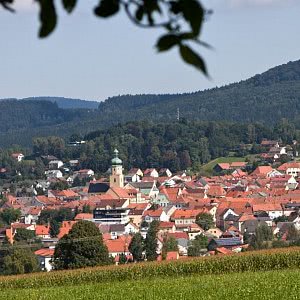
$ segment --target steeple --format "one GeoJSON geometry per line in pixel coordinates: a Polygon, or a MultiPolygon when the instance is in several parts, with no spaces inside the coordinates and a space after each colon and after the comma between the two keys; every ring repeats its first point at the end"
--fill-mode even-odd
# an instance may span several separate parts
{"type": "Polygon", "coordinates": [[[122,161],[118,156],[119,152],[116,148],[114,151],[114,156],[115,156],[111,161],[112,165],[122,165],[122,161]]]}
{"type": "Polygon", "coordinates": [[[123,172],[122,161],[118,156],[119,152],[116,148],[114,151],[114,157],[111,161],[112,166],[111,167],[110,186],[111,187],[124,187],[124,177],[123,172]]]}

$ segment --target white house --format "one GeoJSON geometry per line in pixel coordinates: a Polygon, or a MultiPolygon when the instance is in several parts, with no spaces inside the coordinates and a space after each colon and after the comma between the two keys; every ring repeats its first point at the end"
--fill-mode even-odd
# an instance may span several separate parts
{"type": "Polygon", "coordinates": [[[125,181],[128,182],[140,182],[142,177],[143,177],[143,171],[142,173],[141,169],[137,168],[132,168],[132,170],[131,168],[126,176],[125,174],[125,181]]]}
{"type": "Polygon", "coordinates": [[[261,204],[254,204],[253,207],[253,213],[255,214],[259,212],[266,212],[270,218],[271,219],[273,220],[274,219],[284,215],[284,212],[282,207],[280,204],[268,203],[265,203],[261,204]]]}
{"type": "Polygon", "coordinates": [[[51,170],[55,169],[56,170],[62,167],[64,164],[61,160],[51,160],[48,164],[49,169],[53,169],[51,170]]]}
{"type": "Polygon", "coordinates": [[[47,271],[47,272],[51,271],[53,267],[52,268],[51,259],[53,258],[54,254],[54,249],[50,248],[43,248],[36,251],[35,250],[35,255],[37,256],[40,266],[41,270],[43,271],[47,271]]]}
{"type": "Polygon", "coordinates": [[[155,220],[162,222],[168,222],[170,217],[167,215],[165,211],[161,208],[160,208],[156,210],[149,210],[145,211],[143,215],[143,219],[148,223],[150,223],[155,220]]]}
{"type": "Polygon", "coordinates": [[[36,224],[40,215],[42,208],[43,207],[31,207],[25,215],[24,223],[27,224],[36,224]]]}
{"type": "Polygon", "coordinates": [[[295,162],[291,162],[289,163],[285,163],[278,168],[278,170],[284,172],[288,175],[295,176],[293,177],[298,177],[300,173],[300,163],[295,162]]]}
{"type": "Polygon", "coordinates": [[[144,171],[144,176],[148,176],[156,178],[160,177],[159,176],[159,174],[156,169],[152,168],[149,168],[144,171]]]}
{"type": "Polygon", "coordinates": [[[139,232],[139,228],[138,226],[131,222],[130,222],[126,225],[125,226],[125,232],[123,233],[128,234],[133,234],[139,232]]]}
{"type": "Polygon", "coordinates": [[[24,155],[21,153],[12,153],[11,156],[19,162],[20,162],[24,159],[24,155]]]}
{"type": "Polygon", "coordinates": [[[47,179],[54,178],[62,178],[63,176],[62,172],[59,170],[47,170],[49,171],[45,171],[45,175],[47,176],[47,179]]]}

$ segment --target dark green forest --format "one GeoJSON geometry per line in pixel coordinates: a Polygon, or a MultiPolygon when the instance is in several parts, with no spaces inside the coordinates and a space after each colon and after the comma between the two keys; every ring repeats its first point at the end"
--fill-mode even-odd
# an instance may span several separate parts
{"type": "Polygon", "coordinates": [[[284,144],[291,144],[294,139],[300,140],[300,134],[293,124],[285,120],[278,123],[272,128],[259,123],[245,124],[238,124],[234,122],[200,121],[189,121],[183,118],[179,121],[169,122],[136,121],[117,125],[105,130],[92,131],[84,136],[73,135],[65,139],[58,136],[39,137],[33,139],[33,147],[25,149],[19,146],[14,146],[7,149],[0,149],[0,184],[8,183],[13,184],[10,189],[15,189],[17,184],[22,182],[22,186],[30,186],[28,180],[43,179],[48,165],[47,155],[53,155],[65,162],[68,168],[68,161],[72,159],[79,159],[79,164],[71,172],[81,169],[90,168],[98,174],[104,174],[109,168],[114,149],[118,147],[125,171],[133,167],[138,167],[143,169],[151,167],[160,168],[168,168],[174,172],[181,170],[188,170],[193,173],[201,171],[201,166],[214,158],[231,155],[239,157],[263,152],[260,143],[263,138],[272,139],[281,139],[284,144]],[[17,162],[10,154],[19,150],[25,154],[25,160],[17,162]],[[86,143],[78,145],[70,145],[69,140],[85,140],[86,143]]]}
{"type": "Polygon", "coordinates": [[[133,167],[147,168],[152,167],[165,167],[175,171],[189,169],[199,170],[201,165],[217,157],[226,156],[232,151],[238,156],[243,156],[250,153],[255,154],[261,151],[259,144],[263,138],[280,139],[285,143],[292,143],[293,138],[297,138],[298,134],[293,125],[286,121],[279,123],[272,129],[259,123],[247,124],[238,124],[231,122],[190,121],[183,119],[178,122],[171,122],[157,123],[146,121],[129,122],[122,125],[117,125],[107,130],[94,131],[80,138],[86,139],[86,144],[73,147],[67,145],[61,138],[39,138],[34,140],[33,152],[36,157],[42,155],[54,155],[64,160],[73,159],[80,159],[80,168],[90,168],[99,173],[106,172],[110,166],[110,162],[114,149],[118,148],[124,167],[128,170],[133,167]],[[245,144],[251,144],[250,150],[246,150],[245,144]]]}
{"type": "Polygon", "coordinates": [[[0,100],[0,132],[1,146],[6,147],[16,143],[25,146],[31,146],[33,137],[54,135],[67,138],[73,134],[79,134],[83,136],[92,131],[106,129],[118,124],[123,124],[130,121],[145,120],[155,122],[176,122],[177,110],[179,108],[181,118],[191,121],[218,121],[237,122],[236,127],[242,124],[259,123],[271,128],[283,120],[288,119],[296,129],[300,129],[300,61],[296,61],[271,69],[263,74],[254,76],[250,79],[218,88],[186,94],[164,95],[128,95],[112,97],[103,102],[95,109],[96,102],[91,102],[53,97],[39,97],[22,100],[0,100]]]}

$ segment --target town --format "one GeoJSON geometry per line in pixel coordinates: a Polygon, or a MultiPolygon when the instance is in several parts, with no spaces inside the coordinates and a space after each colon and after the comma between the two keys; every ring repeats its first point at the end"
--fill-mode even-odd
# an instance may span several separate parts
{"type": "MultiPolygon", "coordinates": [[[[82,169],[73,172],[73,176],[64,173],[65,166],[76,169],[79,160],[62,161],[53,156],[42,157],[48,162],[48,168],[45,172],[46,180],[37,181],[32,196],[23,196],[2,186],[0,215],[1,221],[0,237],[2,246],[29,244],[36,247],[34,252],[42,270],[49,271],[53,269],[52,262],[55,248],[60,239],[67,235],[75,224],[80,221],[88,221],[94,223],[100,231],[113,263],[118,264],[136,261],[136,257],[131,251],[131,243],[137,235],[144,241],[152,225],[156,223],[155,240],[155,260],[175,260],[193,256],[227,255],[255,249],[295,245],[300,237],[300,218],[299,214],[300,200],[299,178],[300,174],[300,162],[295,161],[299,153],[289,150],[291,146],[282,146],[279,141],[262,140],[261,145],[264,152],[259,155],[265,163],[256,167],[252,172],[247,172],[247,161],[238,161],[227,163],[219,163],[214,166],[214,176],[189,175],[186,170],[173,174],[168,168],[142,170],[138,168],[131,168],[125,175],[118,149],[114,150],[107,176],[96,179],[93,169],[82,169]],[[283,156],[285,163],[280,162],[283,156]]],[[[24,158],[23,153],[13,153],[11,156],[20,163],[24,158]]],[[[141,249],[140,260],[147,260],[147,253],[141,249]]]]}

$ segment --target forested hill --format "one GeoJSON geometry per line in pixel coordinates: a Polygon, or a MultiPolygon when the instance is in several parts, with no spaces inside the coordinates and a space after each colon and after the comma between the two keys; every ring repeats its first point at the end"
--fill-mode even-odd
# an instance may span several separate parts
{"type": "Polygon", "coordinates": [[[286,118],[300,130],[300,60],[273,68],[263,74],[255,76],[247,80],[221,87],[193,93],[166,95],[128,95],[112,97],[103,102],[94,102],[56,97],[38,97],[19,100],[15,99],[0,100],[0,133],[1,147],[13,144],[30,145],[33,137],[55,135],[66,137],[77,133],[83,135],[91,131],[108,128],[119,123],[123,124],[130,121],[144,120],[158,122],[172,122],[176,120],[178,107],[180,111],[180,117],[187,120],[216,121],[226,121],[242,123],[253,123],[258,122],[268,125],[273,125],[286,118]]]}
{"type": "Polygon", "coordinates": [[[56,103],[59,108],[66,109],[97,109],[99,105],[99,102],[95,101],[89,101],[85,100],[68,98],[62,97],[53,97],[47,96],[45,97],[32,97],[20,99],[0,99],[0,101],[10,100],[29,101],[47,101],[51,102],[56,103]]]}
{"type": "Polygon", "coordinates": [[[119,115],[122,120],[124,114],[129,119],[136,118],[141,119],[145,118],[150,119],[162,120],[167,119],[175,119],[177,110],[179,107],[181,116],[189,119],[212,120],[223,120],[243,122],[261,122],[269,124],[274,124],[284,117],[299,123],[300,119],[300,60],[273,68],[263,74],[255,76],[247,80],[232,84],[222,87],[188,94],[178,95],[141,95],[131,96],[129,95],[109,98],[104,102],[100,103],[99,108],[103,113],[110,114],[114,113],[119,115]]]}

